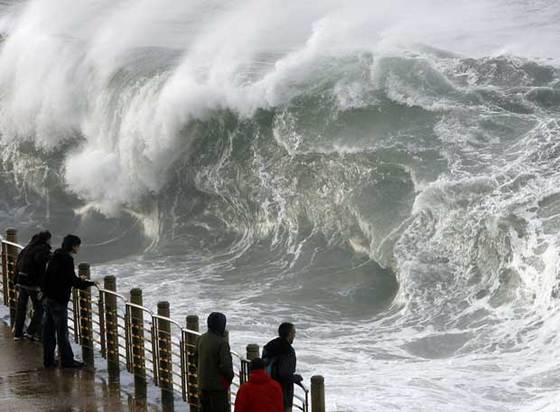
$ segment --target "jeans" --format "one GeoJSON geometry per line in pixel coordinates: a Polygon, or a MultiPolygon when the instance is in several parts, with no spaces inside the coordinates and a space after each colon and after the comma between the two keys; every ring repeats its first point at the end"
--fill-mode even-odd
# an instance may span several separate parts
{"type": "Polygon", "coordinates": [[[67,306],[48,298],[47,297],[45,305],[45,312],[43,330],[43,361],[45,366],[49,366],[54,364],[55,348],[58,343],[58,347],[62,365],[70,365],[74,360],[74,355],[69,341],[68,322],[68,311],[67,306]]]}
{"type": "Polygon", "coordinates": [[[16,314],[14,328],[14,336],[19,337],[23,337],[23,333],[29,297],[31,299],[33,306],[33,314],[29,325],[27,328],[27,333],[32,336],[40,336],[41,330],[41,323],[43,315],[43,306],[38,296],[40,292],[37,290],[29,289],[24,286],[20,286],[19,289],[18,299],[16,309],[16,314]]]}

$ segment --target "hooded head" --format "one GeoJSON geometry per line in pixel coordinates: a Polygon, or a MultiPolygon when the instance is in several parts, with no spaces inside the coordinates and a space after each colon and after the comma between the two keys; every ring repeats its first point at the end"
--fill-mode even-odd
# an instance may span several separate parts
{"type": "Polygon", "coordinates": [[[41,232],[34,234],[31,239],[30,244],[43,243],[49,243],[51,238],[51,233],[48,231],[41,231],[41,232]]]}
{"type": "Polygon", "coordinates": [[[45,243],[49,243],[51,238],[51,234],[47,229],[46,231],[42,231],[35,235],[34,236],[35,239],[39,242],[45,243]]]}
{"type": "Polygon", "coordinates": [[[256,359],[251,360],[249,367],[249,371],[252,372],[260,369],[264,369],[265,367],[265,363],[263,359],[259,358],[254,358],[256,359]]]}
{"type": "Polygon", "coordinates": [[[224,335],[226,326],[226,316],[219,312],[212,312],[208,317],[207,321],[208,329],[222,336],[224,335]]]}

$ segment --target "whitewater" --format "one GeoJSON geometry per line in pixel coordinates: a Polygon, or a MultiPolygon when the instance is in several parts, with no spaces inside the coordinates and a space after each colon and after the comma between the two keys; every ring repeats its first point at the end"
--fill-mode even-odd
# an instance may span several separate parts
{"type": "Polygon", "coordinates": [[[79,260],[92,262],[94,278],[115,274],[120,291],[142,287],[147,307],[162,299],[170,300],[173,319],[219,310],[227,314],[233,350],[243,352],[245,343],[266,344],[282,320],[297,326],[298,371],[307,379],[313,374],[325,375],[328,411],[560,411],[560,339],[557,332],[560,319],[560,3],[555,0],[428,0],[383,2],[375,0],[189,0],[4,0],[0,2],[0,228],[17,227],[21,243],[39,228],[50,228],[58,240],[67,233],[78,233],[84,242],[79,260]]]}

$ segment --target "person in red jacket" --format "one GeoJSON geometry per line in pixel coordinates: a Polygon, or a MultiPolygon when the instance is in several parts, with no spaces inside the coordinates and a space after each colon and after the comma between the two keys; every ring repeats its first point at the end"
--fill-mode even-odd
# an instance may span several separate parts
{"type": "Polygon", "coordinates": [[[284,412],[283,397],[281,386],[266,373],[264,360],[257,358],[252,360],[249,367],[250,373],[249,381],[241,385],[236,396],[235,405],[235,412],[284,412]]]}

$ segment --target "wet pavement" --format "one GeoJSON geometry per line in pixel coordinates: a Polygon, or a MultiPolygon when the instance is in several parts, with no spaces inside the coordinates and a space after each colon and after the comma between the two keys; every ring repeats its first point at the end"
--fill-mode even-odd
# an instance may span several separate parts
{"type": "Polygon", "coordinates": [[[42,368],[42,348],[39,343],[27,341],[14,342],[10,329],[4,322],[0,321],[0,411],[57,411],[157,411],[162,409],[154,405],[146,405],[135,402],[132,396],[124,393],[119,385],[111,384],[100,374],[91,369],[64,369],[60,368],[46,369],[42,368]]]}

